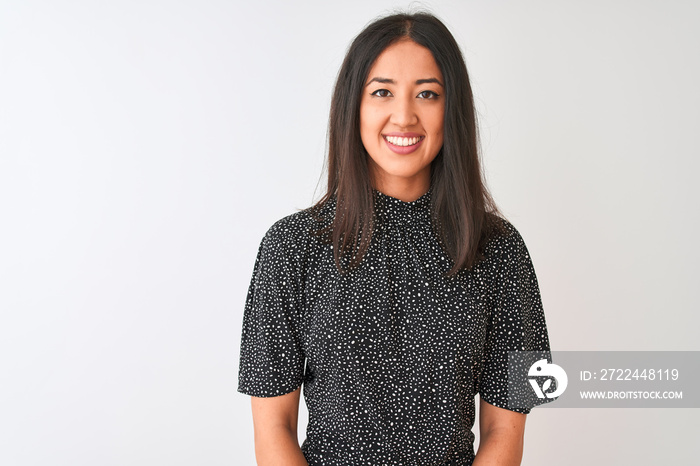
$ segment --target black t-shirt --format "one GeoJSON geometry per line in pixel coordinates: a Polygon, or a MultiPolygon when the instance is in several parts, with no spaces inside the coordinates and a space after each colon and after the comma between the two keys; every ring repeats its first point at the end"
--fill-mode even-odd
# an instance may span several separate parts
{"type": "MultiPolygon", "coordinates": [[[[302,386],[309,416],[306,438],[300,447],[310,465],[412,465],[471,464],[474,457],[475,394],[492,405],[527,414],[531,408],[509,408],[507,401],[507,350],[549,351],[549,340],[535,272],[524,240],[512,224],[504,222],[509,234],[492,237],[485,249],[485,258],[470,270],[449,279],[441,277],[453,264],[439,244],[430,222],[431,189],[414,202],[406,202],[374,190],[377,223],[368,252],[359,267],[346,275],[338,274],[331,245],[310,234],[310,229],[319,227],[307,210],[288,215],[272,225],[260,243],[244,309],[238,392],[262,398],[287,394],[302,386]]],[[[334,210],[334,201],[325,206],[334,210]]]]}

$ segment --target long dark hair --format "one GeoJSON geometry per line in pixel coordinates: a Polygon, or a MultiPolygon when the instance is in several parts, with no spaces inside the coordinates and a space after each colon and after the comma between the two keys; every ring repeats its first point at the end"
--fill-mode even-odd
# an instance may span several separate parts
{"type": "Polygon", "coordinates": [[[451,33],[441,21],[429,12],[394,14],[374,20],[352,41],[338,74],[332,98],[329,122],[328,174],[327,193],[310,209],[320,221],[319,213],[329,201],[336,201],[333,220],[315,233],[333,245],[336,266],[340,273],[345,273],[340,259],[350,257],[348,270],[358,266],[369,247],[374,226],[374,200],[368,165],[368,155],[360,138],[360,106],[361,94],[370,69],[377,58],[387,47],[400,40],[407,38],[430,50],[443,75],[445,103],[443,147],[431,164],[431,210],[432,224],[442,247],[454,263],[446,276],[452,276],[462,269],[469,269],[483,258],[483,248],[490,235],[497,230],[503,231],[502,217],[483,180],[478,143],[477,125],[472,92],[465,62],[459,47],[451,33]]]}

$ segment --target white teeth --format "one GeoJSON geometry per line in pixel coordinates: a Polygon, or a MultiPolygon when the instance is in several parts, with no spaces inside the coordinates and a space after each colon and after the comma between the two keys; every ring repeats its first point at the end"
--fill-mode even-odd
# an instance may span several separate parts
{"type": "Polygon", "coordinates": [[[394,145],[401,146],[408,146],[415,145],[422,138],[418,137],[411,138],[401,137],[386,136],[387,141],[394,145]]]}

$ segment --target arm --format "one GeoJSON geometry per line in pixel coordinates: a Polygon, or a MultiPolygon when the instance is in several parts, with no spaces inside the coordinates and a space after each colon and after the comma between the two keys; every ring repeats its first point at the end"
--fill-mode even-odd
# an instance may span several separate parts
{"type": "Polygon", "coordinates": [[[297,439],[297,433],[298,411],[301,388],[284,395],[272,397],[251,397],[251,403],[253,415],[255,447],[256,460],[259,466],[309,466],[303,455],[297,439]]]}
{"type": "Polygon", "coordinates": [[[479,416],[480,442],[473,466],[519,466],[521,463],[523,451],[525,420],[527,415],[494,406],[480,398],[480,412],[479,416]]]}

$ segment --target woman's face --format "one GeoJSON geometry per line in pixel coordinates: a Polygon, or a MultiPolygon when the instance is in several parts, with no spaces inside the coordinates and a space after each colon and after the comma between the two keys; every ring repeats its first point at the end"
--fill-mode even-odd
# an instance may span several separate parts
{"type": "Polygon", "coordinates": [[[444,79],[430,51],[407,38],[387,47],[378,57],[370,70],[364,87],[360,105],[360,130],[362,142],[370,157],[369,167],[378,189],[383,186],[405,187],[416,183],[427,189],[430,177],[430,165],[443,145],[444,101],[444,79]]]}

